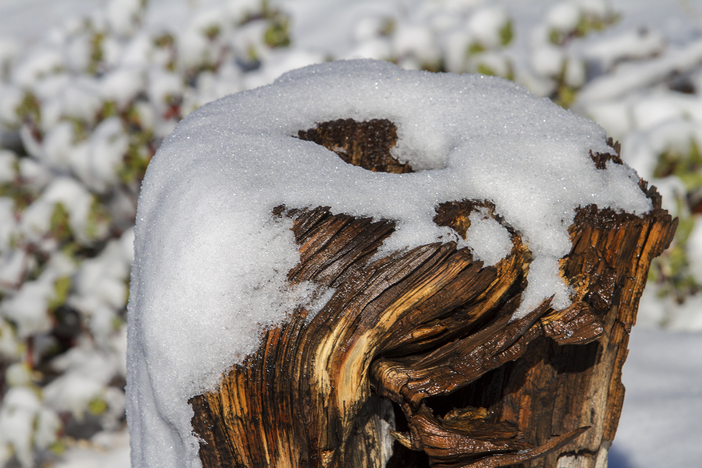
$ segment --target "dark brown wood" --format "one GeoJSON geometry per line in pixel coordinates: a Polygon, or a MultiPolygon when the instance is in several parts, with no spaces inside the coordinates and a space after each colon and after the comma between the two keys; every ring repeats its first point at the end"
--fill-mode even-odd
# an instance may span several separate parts
{"type": "Polygon", "coordinates": [[[340,119],[333,121],[320,123],[315,128],[298,132],[298,137],[303,140],[312,141],[336,153],[340,158],[346,162],[375,172],[404,173],[412,172],[411,165],[398,162],[391,154],[391,150],[397,142],[397,129],[393,123],[385,119],[374,119],[362,122],[358,122],[352,119],[340,119]]]}
{"type": "MultiPolygon", "coordinates": [[[[526,284],[531,255],[518,232],[511,230],[512,252],[496,265],[486,267],[454,243],[434,243],[376,258],[379,246],[394,230],[394,222],[333,214],[328,207],[277,207],[273,215],[291,217],[301,262],[287,274],[292,284],[311,280],[321,295],[333,288],[333,294],[315,316],[305,309],[293,310],[285,323],[265,331],[258,351],[233,367],[216,391],[192,398],[194,432],[201,438],[200,455],[204,467],[502,467],[605,467],[607,451],[615,434],[624,394],[621,377],[629,337],[651,260],[669,245],[677,223],[660,206],[660,197],[642,181],[641,188],[654,203],[654,210],[641,217],[589,206],[579,209],[570,230],[573,251],[561,260],[561,275],[573,291],[572,305],[561,312],[551,308],[549,299],[520,320],[511,320],[526,284]]],[[[388,121],[357,122],[344,120],[325,123],[299,135],[349,156],[349,162],[374,170],[391,172],[412,170],[393,160],[389,150],[397,137],[388,121]]],[[[489,200],[459,200],[438,206],[435,222],[465,236],[473,210],[484,209],[500,223],[489,200]]],[[[622,162],[617,155],[593,154],[593,162],[599,169],[622,162]]]]}

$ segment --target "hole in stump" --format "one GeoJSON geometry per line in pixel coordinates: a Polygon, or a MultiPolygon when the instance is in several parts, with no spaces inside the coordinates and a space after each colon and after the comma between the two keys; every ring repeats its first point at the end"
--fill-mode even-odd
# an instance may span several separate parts
{"type": "Polygon", "coordinates": [[[397,141],[397,129],[394,123],[386,119],[376,119],[360,122],[350,119],[341,119],[320,123],[313,129],[298,131],[298,138],[319,144],[336,153],[341,159],[350,164],[375,172],[383,172],[399,174],[413,172],[411,165],[401,163],[389,153],[397,141]]]}

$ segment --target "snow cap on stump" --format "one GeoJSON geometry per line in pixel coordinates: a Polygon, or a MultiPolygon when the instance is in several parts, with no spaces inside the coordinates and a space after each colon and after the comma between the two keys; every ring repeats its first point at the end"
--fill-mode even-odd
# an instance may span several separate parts
{"type": "Polygon", "coordinates": [[[300,261],[289,219],[273,216],[274,207],[299,208],[329,206],[332,212],[395,221],[396,231],[385,241],[381,254],[435,242],[455,241],[489,266],[507,256],[511,247],[506,225],[520,233],[533,257],[517,317],[525,314],[551,295],[554,308],[569,306],[569,291],[558,275],[558,260],[571,249],[568,230],[577,208],[593,204],[640,215],[652,208],[630,167],[610,161],[596,165],[591,154],[613,152],[601,127],[528,92],[511,82],[495,77],[407,71],[385,62],[362,60],[317,65],[287,73],[271,85],[225,97],[190,114],[164,142],[147,170],[139,202],[129,311],[128,406],[133,466],[200,466],[197,438],[192,434],[190,398],[216,388],[222,374],[256,348],[262,330],[283,320],[298,304],[314,311],[310,285],[288,286],[285,274],[300,261]],[[401,163],[408,163],[415,172],[400,174],[373,172],[344,162],[337,154],[316,143],[298,138],[300,132],[340,118],[360,122],[385,118],[396,126],[398,140],[391,154],[401,163]],[[474,213],[466,238],[433,222],[438,204],[463,200],[486,200],[494,205],[494,212],[503,222],[474,213]]]}

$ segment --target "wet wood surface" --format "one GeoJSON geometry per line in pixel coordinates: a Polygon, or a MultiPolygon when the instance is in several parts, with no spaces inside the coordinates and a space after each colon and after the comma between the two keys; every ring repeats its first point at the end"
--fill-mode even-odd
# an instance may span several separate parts
{"type": "MultiPolygon", "coordinates": [[[[572,306],[555,311],[547,300],[520,320],[511,320],[526,286],[531,254],[518,232],[511,229],[512,253],[489,268],[452,242],[431,244],[376,257],[380,245],[395,229],[394,222],[334,214],[329,207],[277,207],[273,215],[292,218],[301,262],[287,274],[291,283],[313,282],[325,304],[316,314],[302,308],[291,312],[288,321],[265,332],[257,352],[232,368],[217,391],[192,398],[194,432],[201,438],[200,455],[204,467],[504,467],[605,467],[607,451],[615,435],[624,396],[620,373],[626,358],[628,340],[651,261],[670,244],[677,224],[660,206],[660,197],[642,181],[640,185],[655,207],[642,218],[592,206],[580,208],[569,230],[573,250],[560,261],[560,274],[572,290],[572,306]]],[[[357,122],[344,120],[327,123],[298,135],[328,147],[350,162],[370,170],[401,173],[412,168],[394,160],[390,153],[397,135],[390,121],[357,122]]],[[[434,221],[465,236],[471,212],[481,209],[503,223],[487,200],[459,200],[437,206],[434,221]]],[[[617,155],[592,155],[597,169],[622,162],[617,155]]]]}

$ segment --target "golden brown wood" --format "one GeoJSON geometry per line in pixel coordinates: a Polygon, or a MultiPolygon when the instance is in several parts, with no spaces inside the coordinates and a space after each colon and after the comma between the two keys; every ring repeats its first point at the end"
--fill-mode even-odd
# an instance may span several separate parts
{"type": "MultiPolygon", "coordinates": [[[[315,316],[303,309],[291,311],[288,321],[265,332],[257,352],[232,368],[217,391],[191,398],[194,431],[201,437],[200,456],[204,467],[472,467],[601,466],[616,431],[624,393],[620,374],[651,258],[661,253],[671,241],[677,223],[660,207],[660,197],[642,181],[641,186],[656,208],[642,217],[589,206],[579,209],[570,230],[573,251],[561,260],[561,275],[573,289],[573,305],[562,311],[553,311],[548,300],[521,320],[510,320],[524,290],[531,255],[518,232],[511,231],[513,247],[509,256],[488,268],[451,242],[430,244],[375,259],[380,244],[394,231],[393,221],[364,219],[332,213],[328,207],[301,208],[277,207],[273,215],[291,217],[301,262],[287,274],[291,283],[314,282],[322,293],[334,287],[333,295],[315,316]]],[[[394,125],[386,121],[361,122],[339,120],[299,133],[301,137],[337,150],[351,162],[374,171],[401,172],[412,169],[391,159],[389,150],[396,139],[394,125]]],[[[471,211],[484,208],[494,217],[494,206],[487,200],[459,200],[438,206],[435,222],[465,235],[471,211]]],[[[597,168],[622,163],[617,155],[592,155],[597,168]]]]}

